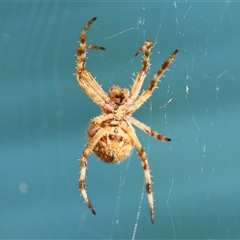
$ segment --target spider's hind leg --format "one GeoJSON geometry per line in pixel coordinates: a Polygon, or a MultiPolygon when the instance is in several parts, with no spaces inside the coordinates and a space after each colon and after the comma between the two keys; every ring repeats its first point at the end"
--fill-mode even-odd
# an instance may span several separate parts
{"type": "Polygon", "coordinates": [[[79,189],[84,200],[91,212],[95,215],[96,215],[96,213],[88,197],[85,186],[85,182],[87,165],[87,158],[90,154],[93,149],[101,137],[104,135],[105,131],[102,127],[91,139],[88,143],[83,152],[80,158],[80,168],[79,185],[79,189]]]}
{"type": "Polygon", "coordinates": [[[124,129],[133,141],[141,161],[142,167],[144,172],[145,180],[145,187],[147,194],[150,210],[151,222],[154,223],[154,203],[153,194],[152,183],[151,179],[150,168],[146,153],[145,152],[134,130],[132,130],[134,129],[129,127],[124,129]]]}

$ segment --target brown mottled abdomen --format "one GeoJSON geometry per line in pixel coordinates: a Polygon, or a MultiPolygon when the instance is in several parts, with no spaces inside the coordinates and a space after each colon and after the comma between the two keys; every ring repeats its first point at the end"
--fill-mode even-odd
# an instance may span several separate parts
{"type": "MultiPolygon", "coordinates": [[[[108,163],[115,163],[120,161],[127,157],[130,154],[133,147],[133,143],[131,139],[121,128],[117,127],[116,127],[107,126],[103,128],[107,131],[106,132],[101,138],[94,148],[93,151],[100,159],[108,163]]],[[[91,124],[88,131],[88,138],[92,138],[94,136],[99,127],[91,128],[91,124]],[[89,131],[90,129],[93,131],[89,131]]]]}

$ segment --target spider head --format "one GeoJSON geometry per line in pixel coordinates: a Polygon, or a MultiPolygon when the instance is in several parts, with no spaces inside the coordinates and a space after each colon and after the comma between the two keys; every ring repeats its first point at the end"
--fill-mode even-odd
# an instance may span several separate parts
{"type": "Polygon", "coordinates": [[[129,97],[129,90],[127,89],[123,89],[118,86],[114,86],[110,88],[109,93],[110,100],[117,105],[121,105],[125,104],[127,100],[129,97]]]}

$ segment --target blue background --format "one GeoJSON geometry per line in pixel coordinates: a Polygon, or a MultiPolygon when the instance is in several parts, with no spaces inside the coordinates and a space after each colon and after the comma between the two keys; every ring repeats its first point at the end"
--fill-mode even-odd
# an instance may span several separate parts
{"type": "Polygon", "coordinates": [[[45,1],[11,2],[0,2],[0,214],[0,238],[98,238],[103,239],[152,238],[240,238],[240,160],[239,127],[240,73],[239,69],[240,49],[240,4],[236,2],[156,2],[141,1],[137,2],[101,2],[69,2],[45,1]],[[142,144],[147,151],[153,177],[156,214],[156,222],[152,225],[150,221],[148,201],[144,190],[142,167],[134,149],[130,157],[119,165],[106,164],[98,160],[94,154],[90,155],[87,176],[87,190],[97,214],[93,216],[84,203],[78,191],[79,157],[86,143],[85,133],[90,119],[100,114],[100,109],[86,96],[78,85],[73,74],[75,70],[75,55],[79,35],[86,22],[94,16],[98,17],[87,33],[88,43],[106,47],[106,51],[89,51],[88,56],[87,68],[107,92],[113,84],[129,87],[140,68],[141,57],[134,58],[135,53],[145,40],[151,39],[154,43],[151,58],[151,67],[144,84],[145,88],[158,68],[174,49],[179,48],[179,54],[150,100],[141,107],[133,116],[157,131],[172,138],[172,143],[162,143],[136,130],[142,144]]]}

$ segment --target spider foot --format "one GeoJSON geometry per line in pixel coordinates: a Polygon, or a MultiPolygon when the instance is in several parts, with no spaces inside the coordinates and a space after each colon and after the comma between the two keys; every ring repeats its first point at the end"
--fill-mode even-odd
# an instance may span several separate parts
{"type": "Polygon", "coordinates": [[[93,214],[94,215],[96,215],[96,213],[92,206],[90,202],[87,204],[90,210],[93,214]]]}
{"type": "Polygon", "coordinates": [[[107,49],[101,46],[93,45],[87,45],[86,48],[89,49],[96,49],[101,50],[105,50],[107,49]]]}
{"type": "Polygon", "coordinates": [[[153,45],[152,41],[148,41],[144,42],[144,43],[139,49],[134,56],[138,56],[141,52],[148,52],[149,55],[150,51],[151,47],[152,49],[152,43],[153,45]]]}

